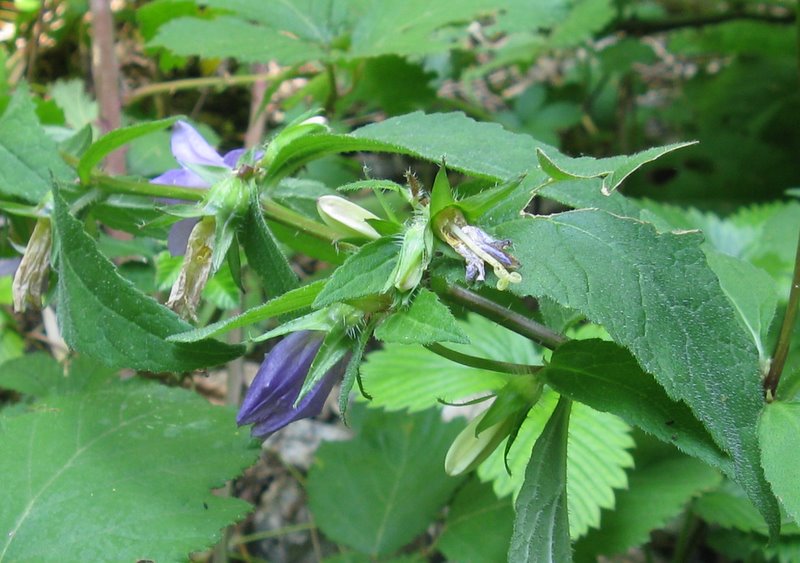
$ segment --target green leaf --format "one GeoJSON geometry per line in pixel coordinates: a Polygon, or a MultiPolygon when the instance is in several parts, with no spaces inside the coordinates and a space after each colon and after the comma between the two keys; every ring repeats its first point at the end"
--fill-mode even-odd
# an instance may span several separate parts
{"type": "Polygon", "coordinates": [[[41,397],[52,393],[64,377],[64,371],[57,361],[47,354],[38,352],[4,362],[0,371],[0,387],[37,397],[41,397]]]}
{"type": "Polygon", "coordinates": [[[762,363],[767,361],[770,354],[765,348],[768,332],[777,307],[777,294],[774,282],[766,272],[744,261],[707,248],[705,252],[709,266],[719,278],[721,288],[734,306],[737,317],[751,337],[757,349],[762,363]]]}
{"type": "Polygon", "coordinates": [[[629,487],[617,494],[615,508],[602,513],[602,527],[598,530],[592,530],[576,544],[576,559],[595,561],[598,555],[616,555],[649,540],[649,531],[665,526],[682,511],[691,498],[720,484],[721,475],[705,463],[677,453],[661,456],[655,459],[646,459],[636,456],[636,468],[629,474],[629,487]]]}
{"type": "Polygon", "coordinates": [[[258,199],[257,190],[251,190],[251,200],[243,230],[240,236],[250,267],[258,274],[267,297],[277,297],[298,286],[298,279],[278,245],[263,217],[258,199]]]}
{"type": "Polygon", "coordinates": [[[795,536],[789,537],[781,537],[780,541],[769,544],[766,536],[754,533],[745,534],[736,530],[724,529],[714,529],[708,535],[707,541],[709,546],[734,561],[741,560],[746,556],[745,561],[780,563],[795,563],[800,560],[800,537],[795,536]]]}
{"type": "Polygon", "coordinates": [[[759,435],[762,452],[762,463],[767,477],[776,495],[788,513],[800,525],[800,491],[797,486],[797,469],[800,465],[800,403],[794,402],[787,403],[773,402],[766,407],[759,424],[759,435]]]}
{"type": "Polygon", "coordinates": [[[555,350],[549,363],[540,375],[555,390],[600,411],[614,414],[665,442],[672,444],[683,451],[721,469],[728,474],[734,473],[731,459],[719,449],[705,428],[692,413],[685,403],[670,399],[662,387],[647,373],[643,371],[628,351],[611,342],[596,340],[572,340],[555,350]]]}
{"type": "Polygon", "coordinates": [[[685,401],[722,448],[733,457],[736,477],[773,527],[778,525],[777,504],[761,471],[755,424],[763,405],[763,391],[760,383],[758,353],[750,337],[742,328],[731,305],[707,263],[701,248],[702,237],[695,233],[657,233],[651,225],[596,210],[582,210],[542,217],[530,217],[504,224],[497,229],[499,235],[515,242],[515,253],[521,264],[522,282],[509,288],[522,295],[548,296],[561,304],[580,311],[590,320],[604,326],[615,341],[629,348],[643,368],[654,375],[672,399],[685,401]],[[560,261],[542,260],[541,256],[560,256],[560,261]]]}
{"type": "Polygon", "coordinates": [[[122,560],[184,561],[190,552],[202,550],[217,542],[223,527],[243,517],[250,508],[242,500],[214,495],[209,489],[222,485],[255,460],[259,451],[251,447],[247,433],[236,428],[232,410],[212,406],[194,393],[138,380],[117,383],[97,392],[58,397],[52,396],[37,402],[30,413],[0,418],[0,468],[4,485],[0,491],[0,558],[16,561],[58,560],[104,560],[112,557],[122,560]]]}
{"type": "MultiPolygon", "coordinates": [[[[391,410],[407,409],[413,412],[437,405],[440,399],[453,401],[479,393],[484,394],[501,389],[509,380],[509,375],[465,366],[446,359],[419,345],[386,344],[383,349],[369,354],[361,369],[365,389],[373,398],[370,405],[391,410]]],[[[460,328],[470,341],[471,345],[451,345],[457,351],[498,360],[524,364],[536,364],[541,362],[541,357],[529,340],[477,315],[470,315],[467,322],[459,321],[460,328]]]]}
{"type": "Polygon", "coordinates": [[[389,414],[369,409],[365,416],[360,434],[353,441],[338,443],[326,442],[319,448],[315,462],[308,475],[307,486],[310,507],[318,526],[330,539],[374,556],[389,554],[406,544],[426,529],[461,481],[444,474],[444,459],[447,449],[463,425],[456,422],[442,423],[438,409],[411,415],[403,413],[389,414]],[[348,504],[347,517],[342,517],[342,502],[348,504]]]}
{"type": "Polygon", "coordinates": [[[98,251],[95,243],[83,229],[81,223],[68,212],[67,204],[56,189],[54,193],[55,210],[53,226],[61,247],[58,262],[58,308],[59,322],[63,337],[73,348],[110,366],[155,371],[183,371],[225,363],[241,354],[243,349],[211,340],[188,343],[173,343],[166,340],[169,335],[188,331],[192,326],[179,319],[177,315],[148,296],[141,293],[115,271],[114,266],[98,251]]]}
{"type": "Polygon", "coordinates": [[[333,274],[328,280],[324,288],[314,301],[314,307],[318,308],[334,303],[382,293],[398,259],[400,248],[392,238],[382,238],[364,245],[359,251],[347,259],[333,274]]]}
{"type": "Polygon", "coordinates": [[[514,515],[511,499],[498,499],[494,494],[491,487],[476,480],[471,480],[458,491],[449,508],[444,528],[436,545],[449,561],[456,561],[464,563],[478,563],[492,561],[503,561],[507,555],[509,540],[512,532],[514,515]]]}
{"type": "MultiPolygon", "coordinates": [[[[572,407],[567,460],[567,496],[570,518],[570,537],[577,538],[585,534],[589,527],[599,527],[602,508],[614,508],[615,490],[627,487],[625,468],[632,466],[633,460],[627,450],[635,445],[629,433],[631,429],[616,416],[594,410],[580,403],[574,403],[572,407]]],[[[556,405],[557,395],[551,391],[546,390],[539,401],[529,412],[507,454],[507,464],[511,474],[506,470],[505,444],[501,444],[495,451],[477,470],[481,480],[493,482],[493,488],[498,496],[517,494],[521,487],[532,448],[556,405]]]]}
{"type": "Polygon", "coordinates": [[[536,154],[542,169],[552,178],[556,180],[599,177],[603,178],[601,190],[604,194],[608,194],[615,190],[627,177],[643,165],[675,150],[696,144],[696,142],[683,142],[645,150],[630,156],[624,155],[600,159],[588,157],[571,158],[559,153],[546,154],[544,150],[537,148],[536,154]]]}
{"type": "Polygon", "coordinates": [[[101,162],[105,156],[136,138],[167,128],[181,118],[179,115],[165,119],[145,122],[111,131],[98,139],[82,156],[77,168],[78,175],[82,183],[88,183],[93,168],[101,162]]]}
{"type": "Polygon", "coordinates": [[[372,325],[368,324],[364,329],[359,332],[353,344],[351,355],[346,367],[339,390],[339,410],[342,420],[347,424],[347,416],[350,394],[355,383],[359,378],[359,372],[363,356],[372,334],[372,325]]]}
{"type": "Polygon", "coordinates": [[[0,120],[0,193],[9,196],[18,197],[28,202],[38,203],[49,190],[53,179],[70,183],[74,177],[74,173],[60,158],[56,144],[45,134],[40,125],[27,86],[23,84],[17,88],[0,120]]]}
{"type": "Polygon", "coordinates": [[[49,91],[51,96],[58,106],[63,110],[66,124],[76,131],[94,123],[99,116],[98,105],[86,92],[84,88],[85,81],[78,79],[70,80],[59,80],[49,86],[49,91]]]}
{"type": "Polygon", "coordinates": [[[421,288],[410,307],[406,310],[397,311],[386,318],[378,327],[375,332],[375,337],[385,342],[404,344],[427,344],[444,341],[465,344],[470,342],[464,333],[459,327],[455,318],[447,306],[442,303],[434,293],[428,290],[421,288]]]}
{"type": "Polygon", "coordinates": [[[259,306],[252,308],[233,318],[225,319],[203,327],[176,334],[170,335],[167,339],[172,342],[196,342],[223,334],[231,330],[273,318],[288,313],[309,308],[325,284],[325,280],[320,280],[285,293],[259,306]]]}
{"type": "Polygon", "coordinates": [[[507,560],[518,562],[543,562],[559,563],[572,561],[567,505],[567,442],[571,401],[565,398],[561,398],[533,448],[525,473],[525,479],[515,504],[516,517],[507,560]]]}

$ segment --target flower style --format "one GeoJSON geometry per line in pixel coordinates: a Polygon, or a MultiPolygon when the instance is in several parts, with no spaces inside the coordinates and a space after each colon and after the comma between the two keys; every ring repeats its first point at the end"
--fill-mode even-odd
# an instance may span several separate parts
{"type": "Polygon", "coordinates": [[[323,405],[333,386],[341,377],[345,362],[338,363],[323,378],[295,407],[295,403],[314,359],[324,340],[325,333],[320,331],[299,331],[289,335],[282,340],[268,353],[248,391],[237,416],[237,425],[254,424],[250,432],[253,437],[264,438],[294,421],[314,416],[320,413],[323,405]]]}

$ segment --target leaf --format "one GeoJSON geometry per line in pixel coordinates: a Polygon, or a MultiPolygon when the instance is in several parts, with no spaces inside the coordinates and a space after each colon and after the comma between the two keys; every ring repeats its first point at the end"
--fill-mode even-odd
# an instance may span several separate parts
{"type": "Polygon", "coordinates": [[[153,371],[185,371],[227,362],[242,353],[242,348],[210,340],[188,343],[173,343],[166,340],[168,336],[190,330],[192,326],[179,319],[177,315],[148,296],[142,294],[116,272],[113,265],[98,251],[95,243],[83,229],[81,223],[68,212],[67,205],[59,192],[54,190],[54,230],[60,243],[60,253],[58,259],[58,308],[59,324],[63,336],[70,346],[111,366],[153,371]]]}
{"type": "Polygon", "coordinates": [[[596,210],[582,210],[542,217],[530,217],[498,226],[498,235],[513,240],[523,280],[509,289],[521,295],[548,296],[562,305],[581,311],[590,320],[604,326],[615,341],[630,349],[642,367],[656,378],[672,399],[685,401],[722,448],[733,457],[736,477],[773,527],[778,525],[777,504],[761,471],[755,424],[763,405],[757,350],[749,336],[744,332],[731,305],[708,266],[700,245],[703,239],[696,233],[657,233],[651,225],[596,210]],[[542,256],[559,256],[561,260],[541,260],[542,256]]]}
{"type": "Polygon", "coordinates": [[[695,417],[685,403],[670,399],[662,387],[647,373],[642,371],[628,351],[613,343],[596,340],[574,340],[566,343],[554,351],[550,362],[541,373],[541,377],[555,390],[600,411],[612,413],[663,441],[674,445],[681,450],[731,474],[733,470],[731,459],[719,449],[705,428],[695,417]]]}
{"type": "Polygon", "coordinates": [[[47,398],[36,403],[30,413],[0,418],[0,468],[4,485],[0,491],[0,558],[17,561],[52,560],[106,560],[110,555],[121,560],[185,561],[190,552],[205,549],[219,540],[221,528],[244,516],[250,508],[242,500],[214,495],[209,489],[219,486],[257,459],[258,450],[250,447],[247,433],[236,428],[232,410],[215,407],[191,392],[133,379],[90,393],[47,398]]]}
{"type": "Polygon", "coordinates": [[[766,407],[759,423],[759,435],[762,452],[762,462],[766,475],[776,495],[788,513],[796,523],[800,524],[800,491],[797,486],[796,472],[800,464],[800,402],[773,402],[766,407]]]}
{"type": "Polygon", "coordinates": [[[324,288],[314,301],[314,307],[318,308],[335,303],[382,293],[398,259],[400,248],[392,238],[382,238],[364,245],[358,252],[351,256],[330,276],[324,288]]]}
{"type": "Polygon", "coordinates": [[[261,305],[250,309],[235,317],[219,321],[203,327],[176,334],[170,335],[167,339],[172,342],[196,342],[223,334],[231,330],[273,318],[288,313],[309,308],[325,284],[325,280],[319,280],[285,293],[261,305]]]}
{"type": "Polygon", "coordinates": [[[605,195],[613,191],[631,174],[643,165],[675,150],[696,144],[696,141],[690,142],[677,143],[645,150],[630,156],[624,155],[600,159],[589,157],[570,158],[559,153],[546,154],[544,150],[537,148],[536,155],[543,171],[555,180],[602,177],[603,181],[601,190],[605,195]]]}
{"type": "Polygon", "coordinates": [[[490,561],[503,561],[508,551],[508,543],[512,532],[514,514],[511,499],[498,499],[494,494],[491,487],[476,480],[472,480],[459,490],[449,507],[444,529],[439,537],[437,545],[448,561],[457,561],[463,563],[478,563],[490,561]]]}
{"type": "Polygon", "coordinates": [[[533,448],[525,473],[525,479],[515,504],[516,517],[507,560],[518,562],[546,562],[559,563],[572,561],[567,505],[567,441],[571,400],[561,398],[533,448]]]}
{"type": "Polygon", "coordinates": [[[789,537],[781,537],[780,541],[769,544],[766,536],[752,533],[744,534],[736,530],[722,529],[714,529],[708,535],[708,545],[720,553],[733,560],[741,560],[745,556],[749,557],[745,561],[765,561],[781,563],[795,563],[800,560],[800,537],[795,536],[789,537]]]}
{"type": "Polygon", "coordinates": [[[53,179],[66,182],[71,182],[75,174],[60,158],[56,144],[45,134],[40,125],[27,86],[23,84],[18,87],[0,120],[0,189],[1,194],[18,197],[28,202],[37,203],[49,191],[53,179]]]}
{"type": "Polygon", "coordinates": [[[4,362],[0,371],[0,387],[37,397],[48,395],[56,388],[64,377],[64,370],[52,357],[47,354],[39,352],[30,354],[4,362]]]}
{"type": "Polygon", "coordinates": [[[466,344],[470,341],[459,327],[454,317],[447,306],[441,303],[436,295],[431,291],[421,288],[410,307],[406,310],[397,311],[386,318],[378,327],[375,332],[375,337],[381,341],[403,344],[428,344],[436,342],[453,342],[466,344]]]}
{"type": "MultiPolygon", "coordinates": [[[[391,410],[407,409],[412,412],[438,405],[440,399],[451,401],[465,398],[478,393],[484,394],[501,389],[509,380],[509,375],[469,367],[450,361],[418,345],[386,344],[383,349],[370,353],[361,368],[365,390],[373,397],[370,405],[391,410]]],[[[492,359],[524,364],[535,364],[541,362],[541,357],[529,340],[477,315],[470,315],[467,322],[459,321],[460,328],[470,341],[471,345],[451,345],[454,350],[492,359]]]]}
{"type": "Polygon", "coordinates": [[[777,294],[774,282],[766,272],[742,260],[720,253],[709,248],[705,251],[709,266],[717,276],[722,290],[734,306],[737,317],[751,337],[757,349],[762,363],[767,361],[770,354],[765,348],[769,329],[777,307],[777,294]]]}
{"type": "Polygon", "coordinates": [[[598,530],[592,530],[576,544],[576,560],[596,560],[598,555],[613,556],[648,541],[650,531],[665,526],[682,511],[691,498],[719,484],[721,478],[719,473],[701,461],[677,453],[647,460],[636,455],[636,468],[629,474],[629,488],[617,493],[615,509],[602,512],[602,527],[598,530]]]}
{"type": "Polygon", "coordinates": [[[179,120],[182,116],[175,116],[165,119],[145,122],[130,126],[117,129],[102,136],[83,154],[77,168],[78,175],[82,183],[88,183],[92,169],[102,161],[105,156],[136,138],[167,128],[179,120]]]}
{"type": "MultiPolygon", "coordinates": [[[[616,416],[594,410],[580,403],[572,404],[567,461],[567,497],[570,520],[570,536],[575,539],[585,534],[590,527],[599,527],[602,508],[613,508],[615,500],[614,489],[624,489],[627,485],[626,468],[632,466],[633,460],[628,451],[634,444],[629,434],[630,428],[616,416]]],[[[495,451],[478,469],[478,474],[482,481],[491,481],[496,494],[500,497],[511,494],[516,495],[521,488],[531,449],[539,436],[555,406],[558,395],[546,390],[539,402],[531,409],[507,455],[504,460],[505,443],[501,444],[495,451]],[[506,461],[511,474],[506,470],[506,461]]]]}
{"type": "Polygon", "coordinates": [[[438,409],[416,414],[389,414],[370,409],[366,413],[361,432],[355,439],[348,442],[322,444],[308,476],[307,487],[310,508],[319,527],[330,539],[374,556],[389,554],[409,542],[427,527],[461,481],[444,474],[444,454],[462,426],[458,422],[442,423],[438,409]],[[348,504],[348,516],[343,518],[341,511],[343,501],[348,504]]]}
{"type": "Polygon", "coordinates": [[[70,80],[59,80],[51,84],[49,88],[50,94],[53,99],[64,112],[66,124],[71,128],[77,131],[93,123],[99,116],[98,105],[84,90],[84,81],[79,79],[70,80]]]}
{"type": "Polygon", "coordinates": [[[258,275],[267,297],[277,297],[298,286],[298,279],[278,245],[263,217],[258,199],[257,190],[253,189],[251,193],[251,200],[244,226],[240,236],[250,266],[258,275]]]}

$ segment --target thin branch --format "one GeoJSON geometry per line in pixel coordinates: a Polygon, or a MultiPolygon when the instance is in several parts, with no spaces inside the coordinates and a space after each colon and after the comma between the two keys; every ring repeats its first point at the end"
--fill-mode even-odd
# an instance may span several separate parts
{"type": "Polygon", "coordinates": [[[660,20],[645,20],[633,19],[617,23],[613,28],[617,31],[622,31],[635,36],[642,36],[685,28],[696,28],[723,23],[731,21],[744,20],[778,24],[792,24],[795,20],[795,14],[789,11],[783,14],[741,12],[730,12],[692,17],[688,17],[660,20]]]}
{"type": "Polygon", "coordinates": [[[792,284],[790,290],[789,299],[773,357],[771,362],[769,371],[764,381],[765,394],[768,402],[774,400],[788,354],[792,335],[797,318],[798,308],[800,304],[800,236],[799,236],[792,284]]]}
{"type": "Polygon", "coordinates": [[[450,286],[443,292],[443,296],[462,305],[468,309],[494,321],[501,325],[538,343],[552,350],[567,342],[568,338],[539,323],[528,318],[467,289],[456,286],[450,286]]]}

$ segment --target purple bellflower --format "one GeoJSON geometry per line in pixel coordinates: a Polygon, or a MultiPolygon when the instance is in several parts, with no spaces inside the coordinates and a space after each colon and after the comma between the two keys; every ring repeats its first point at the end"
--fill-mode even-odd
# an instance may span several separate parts
{"type": "Polygon", "coordinates": [[[342,377],[345,361],[340,362],[329,371],[322,379],[302,400],[296,407],[294,406],[312,363],[323,342],[326,333],[319,331],[299,331],[288,335],[273,348],[265,358],[245,397],[237,417],[237,425],[253,424],[251,435],[258,438],[264,438],[294,421],[314,416],[320,413],[327,397],[335,384],[342,377]]]}
{"type": "MultiPolygon", "coordinates": [[[[171,151],[181,167],[177,169],[172,169],[151,180],[151,183],[171,185],[193,188],[210,188],[210,184],[191,169],[192,165],[212,166],[234,170],[239,159],[244,153],[246,149],[235,149],[222,156],[202,137],[199,132],[186,122],[179,121],[174,124],[171,140],[171,151]]],[[[170,230],[168,238],[168,248],[172,256],[183,255],[193,227],[197,223],[197,219],[184,219],[175,223],[170,230]]],[[[175,203],[172,199],[167,201],[175,203]]]]}

